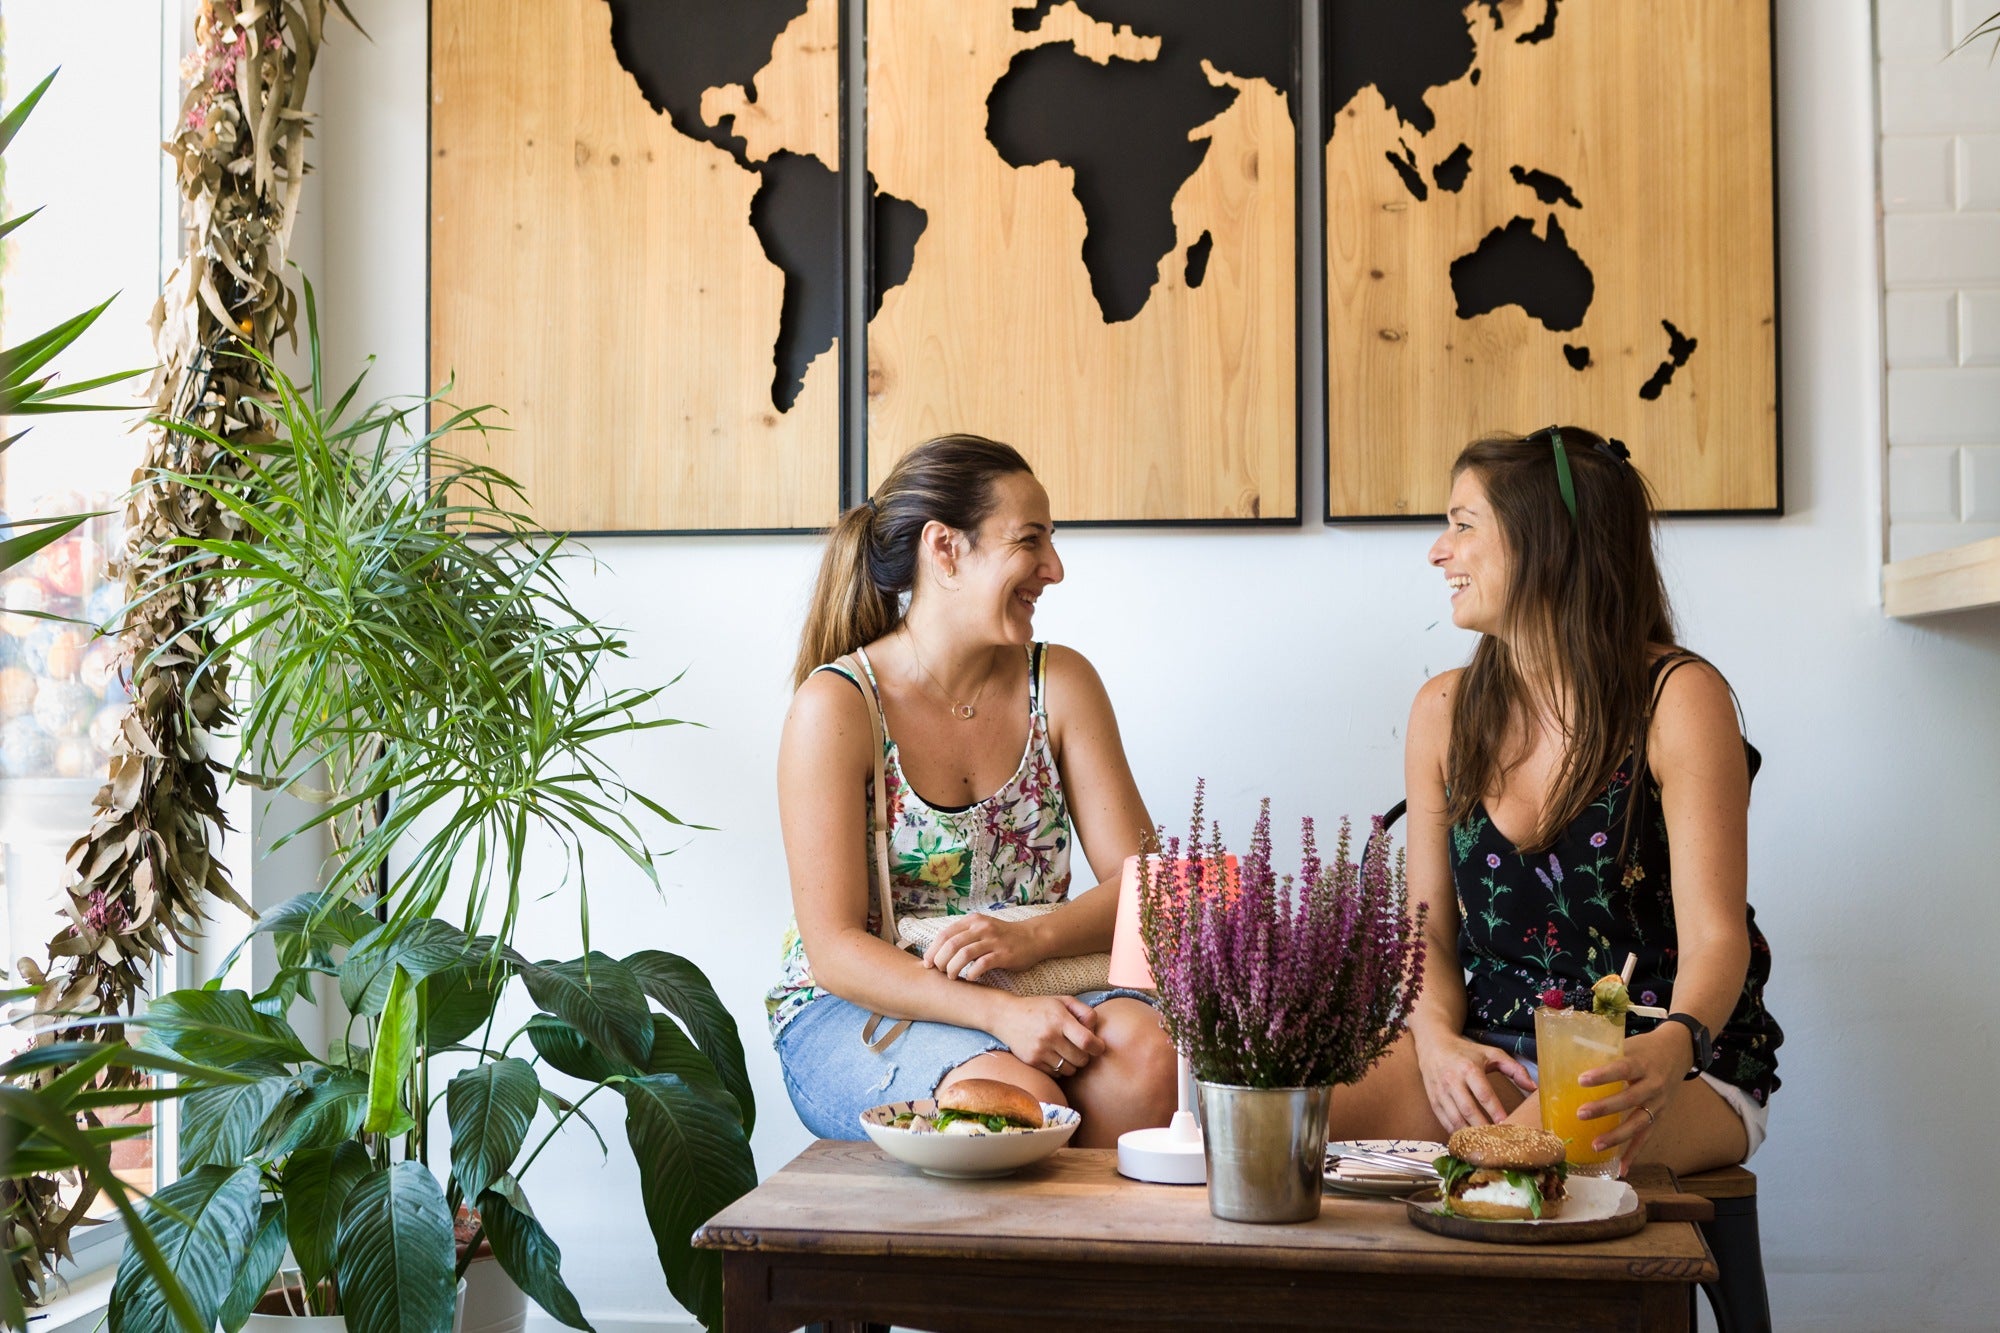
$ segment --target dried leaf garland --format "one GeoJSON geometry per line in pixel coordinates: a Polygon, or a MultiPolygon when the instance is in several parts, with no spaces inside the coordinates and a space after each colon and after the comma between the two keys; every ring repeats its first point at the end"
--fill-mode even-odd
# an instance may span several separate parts
{"type": "MultiPolygon", "coordinates": [[[[208,755],[208,736],[231,719],[227,680],[215,670],[195,675],[210,645],[195,627],[207,610],[200,580],[170,584],[166,572],[187,558],[178,541],[229,532],[233,522],[208,495],[157,479],[162,472],[195,473],[211,465],[208,446],[153,426],[128,508],[124,551],[112,566],[135,605],[120,628],[120,669],[133,683],[132,704],[116,737],[90,830],[69,851],[68,925],[49,945],[47,967],[25,958],[16,965],[22,980],[39,987],[34,1017],[44,1042],[60,1038],[55,1019],[129,1013],[170,940],[184,945],[200,932],[207,895],[253,915],[211,850],[228,825],[220,803],[219,767],[208,755]]],[[[202,0],[194,48],[181,67],[188,90],[166,151],[174,163],[188,248],[153,309],[152,328],[159,367],[150,389],[158,416],[188,419],[229,440],[254,444],[264,429],[252,406],[270,390],[245,347],[269,354],[292,332],[298,303],[284,279],[286,252],[307,167],[305,97],[330,4],[352,22],[343,0],[202,0]]],[[[41,1291],[95,1198],[87,1182],[46,1177],[0,1182],[0,1239],[11,1253],[17,1289],[41,1291]]]]}

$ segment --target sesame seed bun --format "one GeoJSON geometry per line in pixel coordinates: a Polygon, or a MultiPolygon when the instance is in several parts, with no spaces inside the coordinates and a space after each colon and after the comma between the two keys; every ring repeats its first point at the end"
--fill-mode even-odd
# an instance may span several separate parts
{"type": "Polygon", "coordinates": [[[1039,1130],[1044,1124],[1042,1110],[1037,1100],[1024,1090],[1005,1082],[989,1079],[968,1078],[958,1080],[939,1089],[936,1098],[939,1109],[975,1116],[1000,1116],[1013,1124],[1039,1130]]]}
{"type": "Polygon", "coordinates": [[[1516,1124],[1501,1123],[1493,1125],[1475,1125],[1460,1129],[1451,1135],[1447,1145],[1450,1154],[1475,1167],[1524,1171],[1537,1171],[1556,1167],[1564,1158],[1564,1143],[1557,1135],[1544,1130],[1516,1124]]]}

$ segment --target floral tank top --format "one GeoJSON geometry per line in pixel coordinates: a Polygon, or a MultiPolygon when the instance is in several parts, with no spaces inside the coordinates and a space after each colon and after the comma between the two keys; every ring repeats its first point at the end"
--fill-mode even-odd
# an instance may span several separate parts
{"type": "MultiPolygon", "coordinates": [[[[1646,774],[1633,774],[1635,755],[1613,774],[1603,791],[1544,851],[1526,854],[1497,829],[1482,802],[1451,831],[1451,868],[1460,916],[1459,954],[1467,973],[1467,1035],[1532,1060],[1534,1056],[1533,1014],[1543,990],[1560,987],[1573,1007],[1589,1007],[1594,979],[1619,970],[1628,952],[1638,959],[1629,992],[1638,1004],[1668,1006],[1678,963],[1669,838],[1658,784],[1646,774]]],[[[1762,1106],[1779,1086],[1776,1053],[1784,1035],[1763,1001],[1771,970],[1771,951],[1751,909],[1745,908],[1751,955],[1742,992],[1726,1025],[1713,1035],[1712,1075],[1742,1089],[1762,1106]]],[[[1654,696],[1667,673],[1692,655],[1662,657],[1653,670],[1654,696]]],[[[1627,1032],[1649,1031],[1655,1020],[1631,1016],[1627,1032]]],[[[1762,758],[1745,742],[1753,778],[1762,758]]]]}
{"type": "MultiPolygon", "coordinates": [[[[997,906],[1062,902],[1070,887],[1071,828],[1066,803],[1050,744],[1045,698],[1046,644],[1030,644],[1030,726],[1024,754],[1013,776],[991,797],[960,809],[932,806],[906,784],[897,748],[884,716],[884,776],[889,833],[890,897],[898,915],[962,914],[997,906]]],[[[788,925],[782,944],[782,979],[765,997],[772,1037],[818,995],[795,920],[788,925]]],[[[816,671],[835,671],[880,697],[872,666],[863,650],[855,651],[867,677],[857,681],[845,667],[828,663],[816,671]]],[[[875,858],[871,847],[867,856],[870,883],[868,929],[875,934],[880,925],[875,858]]],[[[873,773],[865,780],[872,804],[873,773]]]]}

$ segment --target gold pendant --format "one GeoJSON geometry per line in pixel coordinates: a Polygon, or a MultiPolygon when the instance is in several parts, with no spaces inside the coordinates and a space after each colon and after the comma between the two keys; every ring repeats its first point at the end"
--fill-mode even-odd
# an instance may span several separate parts
{"type": "Polygon", "coordinates": [[[975,706],[970,704],[957,704],[952,707],[951,711],[962,720],[971,720],[975,715],[975,706]]]}

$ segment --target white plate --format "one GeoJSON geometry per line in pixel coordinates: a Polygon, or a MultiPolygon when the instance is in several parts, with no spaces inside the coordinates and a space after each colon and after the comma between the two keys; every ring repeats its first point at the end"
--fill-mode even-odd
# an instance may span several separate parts
{"type": "Polygon", "coordinates": [[[1401,1197],[1436,1185],[1436,1175],[1413,1176],[1406,1180],[1374,1178],[1386,1174],[1383,1168],[1361,1161],[1342,1162],[1343,1149],[1364,1149],[1403,1158],[1427,1166],[1446,1151],[1445,1145],[1432,1141],[1395,1139],[1365,1139],[1329,1142],[1323,1180],[1327,1189],[1345,1193],[1375,1197],[1401,1197]]]}
{"type": "Polygon", "coordinates": [[[1002,1176],[1052,1154],[1069,1140],[1080,1123],[1080,1115],[1072,1108],[1041,1103],[1045,1126],[1041,1130],[971,1136],[896,1128],[891,1122],[905,1111],[929,1118],[937,1112],[933,1098],[874,1106],[859,1116],[867,1136],[885,1152],[932,1175],[949,1178],[984,1178],[1002,1176]]]}
{"type": "MultiPolygon", "coordinates": [[[[1571,1174],[1565,1182],[1565,1201],[1556,1217],[1540,1219],[1471,1219],[1499,1227],[1552,1228],[1568,1224],[1602,1221],[1625,1216],[1641,1208],[1642,1204],[1633,1188],[1622,1179],[1571,1174]]],[[[1440,1202],[1414,1205],[1435,1213],[1444,1211],[1440,1202]]]]}

